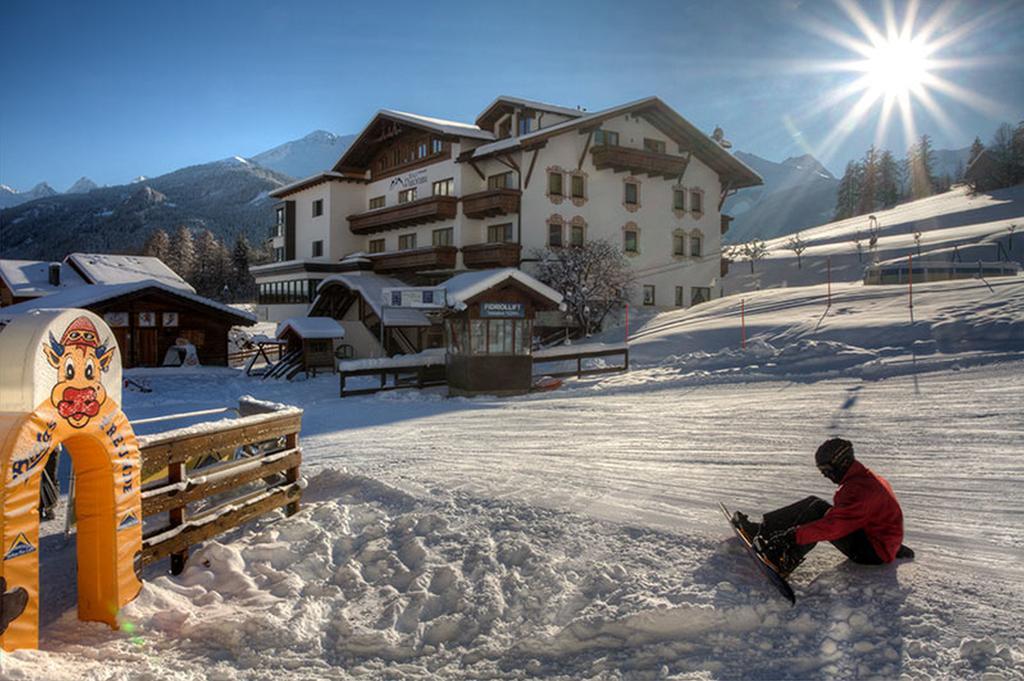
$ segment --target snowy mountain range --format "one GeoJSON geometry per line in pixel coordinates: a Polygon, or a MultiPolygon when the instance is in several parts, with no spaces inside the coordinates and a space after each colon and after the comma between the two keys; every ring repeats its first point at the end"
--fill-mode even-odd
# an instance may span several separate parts
{"type": "Polygon", "coordinates": [[[357,135],[338,135],[322,130],[317,130],[299,139],[288,142],[253,156],[250,160],[262,166],[295,178],[302,178],[329,169],[335,164],[342,154],[355,139],[357,135]]]}
{"type": "Polygon", "coordinates": [[[45,182],[40,182],[27,192],[20,192],[6,185],[0,184],[0,209],[11,207],[30,201],[58,194],[58,192],[45,182]]]}

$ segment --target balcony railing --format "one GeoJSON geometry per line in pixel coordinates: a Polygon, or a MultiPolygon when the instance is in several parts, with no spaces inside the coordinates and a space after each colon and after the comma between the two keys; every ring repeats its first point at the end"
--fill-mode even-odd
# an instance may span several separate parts
{"type": "Polygon", "coordinates": [[[420,248],[376,254],[369,256],[373,264],[373,271],[377,273],[384,273],[447,269],[454,269],[456,262],[457,248],[453,246],[433,246],[420,248]]]}
{"type": "Polygon", "coordinates": [[[680,176],[685,170],[688,161],[685,157],[667,154],[641,149],[607,145],[591,147],[592,161],[598,170],[610,168],[617,172],[624,171],[637,175],[662,176],[666,178],[672,178],[680,176]]]}
{"type": "Polygon", "coordinates": [[[358,234],[366,234],[417,225],[436,221],[449,220],[456,218],[458,197],[449,196],[432,196],[419,200],[348,216],[351,232],[358,234]]]}
{"type": "Polygon", "coordinates": [[[487,218],[519,212],[521,191],[514,189],[490,189],[462,197],[463,212],[468,218],[478,219],[487,218]]]}
{"type": "Polygon", "coordinates": [[[518,267],[520,262],[521,244],[507,242],[482,243],[462,247],[464,265],[469,268],[518,267]]]}

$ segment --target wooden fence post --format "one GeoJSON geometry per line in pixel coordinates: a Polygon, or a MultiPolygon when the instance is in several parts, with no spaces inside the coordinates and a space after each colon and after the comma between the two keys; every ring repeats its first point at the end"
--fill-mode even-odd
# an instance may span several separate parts
{"type": "MultiPolygon", "coordinates": [[[[188,547],[170,555],[170,568],[173,575],[180,575],[183,571],[189,555],[188,547]]],[[[185,462],[177,462],[168,464],[168,483],[173,484],[185,482],[185,462]]],[[[172,529],[185,523],[187,511],[185,505],[169,510],[169,525],[172,529]]]]}
{"type": "MultiPolygon", "coordinates": [[[[285,447],[288,449],[298,449],[299,443],[299,432],[293,432],[285,436],[285,447]]],[[[290,485],[299,481],[299,467],[297,466],[286,470],[286,483],[290,485]]],[[[296,514],[300,509],[300,501],[298,498],[286,506],[286,516],[290,516],[296,514]]]]}

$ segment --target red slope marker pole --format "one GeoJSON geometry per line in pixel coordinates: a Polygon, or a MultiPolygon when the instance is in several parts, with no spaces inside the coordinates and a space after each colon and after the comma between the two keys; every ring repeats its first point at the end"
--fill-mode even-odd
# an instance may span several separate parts
{"type": "Polygon", "coordinates": [[[745,340],[746,336],[745,331],[745,303],[744,299],[741,299],[741,348],[745,350],[745,340]]]}

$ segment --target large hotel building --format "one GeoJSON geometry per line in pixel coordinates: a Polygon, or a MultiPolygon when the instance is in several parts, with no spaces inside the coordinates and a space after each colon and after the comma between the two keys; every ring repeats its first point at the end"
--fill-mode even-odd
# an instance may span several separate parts
{"type": "Polygon", "coordinates": [[[655,96],[593,113],[511,97],[498,97],[470,124],[381,109],[332,168],[274,191],[276,221],[273,234],[274,262],[254,268],[258,289],[258,315],[271,321],[308,314],[325,314],[370,325],[380,321],[372,298],[386,285],[435,284],[465,270],[517,267],[529,272],[539,250],[572,248],[595,238],[618,244],[634,271],[637,305],[687,307],[713,298],[721,271],[721,237],[729,223],[720,206],[729,192],[762,183],[758,175],[655,96]]]}

